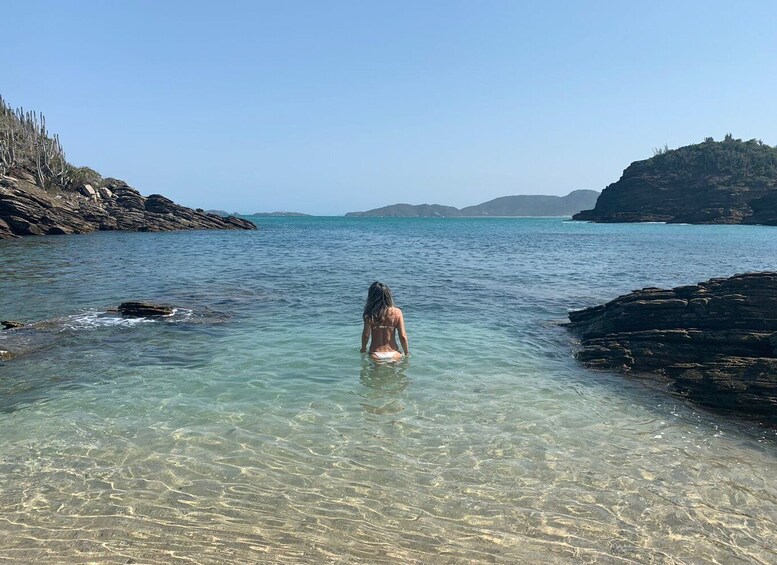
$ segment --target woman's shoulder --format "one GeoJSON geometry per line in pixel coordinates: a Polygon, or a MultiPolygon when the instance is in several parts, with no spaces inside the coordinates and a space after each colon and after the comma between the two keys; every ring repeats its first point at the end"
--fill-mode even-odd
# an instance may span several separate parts
{"type": "Polygon", "coordinates": [[[395,306],[393,306],[389,308],[388,313],[389,315],[394,317],[398,317],[403,315],[401,309],[395,306]]]}

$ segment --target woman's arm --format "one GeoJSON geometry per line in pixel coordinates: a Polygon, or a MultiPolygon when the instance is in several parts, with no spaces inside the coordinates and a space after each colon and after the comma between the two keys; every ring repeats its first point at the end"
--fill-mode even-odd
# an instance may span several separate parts
{"type": "Polygon", "coordinates": [[[397,327],[398,332],[399,336],[400,342],[404,351],[405,355],[409,355],[409,348],[407,334],[405,328],[403,313],[399,309],[399,319],[397,327]]]}
{"type": "Polygon", "coordinates": [[[363,329],[361,340],[361,352],[365,353],[371,332],[371,324],[366,320],[364,320],[364,324],[363,329]]]}

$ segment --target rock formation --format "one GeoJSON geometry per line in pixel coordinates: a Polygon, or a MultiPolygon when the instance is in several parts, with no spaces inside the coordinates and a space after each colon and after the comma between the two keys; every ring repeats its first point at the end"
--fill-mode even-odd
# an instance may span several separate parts
{"type": "Polygon", "coordinates": [[[0,239],[18,236],[32,235],[86,233],[101,230],[158,231],[196,229],[256,229],[255,224],[233,216],[225,218],[181,206],[160,195],[141,196],[139,192],[121,181],[110,180],[106,186],[94,189],[89,185],[82,185],[79,192],[43,190],[27,180],[3,175],[0,179],[0,239]]]}
{"type": "Polygon", "coordinates": [[[581,335],[581,348],[575,356],[583,363],[592,368],[642,373],[668,380],[675,391],[704,406],[721,411],[736,413],[777,426],[777,271],[739,275],[671,289],[647,288],[625,295],[605,304],[569,313],[569,328],[581,335]]]}
{"type": "Polygon", "coordinates": [[[777,149],[755,140],[744,142],[729,136],[720,143],[708,138],[705,142],[676,149],[660,151],[653,158],[632,163],[618,181],[606,187],[599,197],[594,208],[574,215],[572,219],[599,222],[660,222],[706,224],[756,224],[777,225],[777,149]]]}
{"type": "Polygon", "coordinates": [[[146,302],[130,301],[121,303],[118,308],[118,312],[124,316],[131,317],[147,317],[170,316],[175,312],[172,306],[162,305],[146,302]]]}
{"type": "Polygon", "coordinates": [[[99,230],[157,231],[191,229],[257,229],[253,223],[234,217],[222,218],[216,215],[183,207],[160,195],[145,197],[122,181],[105,178],[87,167],[75,167],[68,163],[57,136],[48,134],[43,116],[38,113],[11,109],[0,96],[0,239],[28,235],[84,233],[99,230]]]}

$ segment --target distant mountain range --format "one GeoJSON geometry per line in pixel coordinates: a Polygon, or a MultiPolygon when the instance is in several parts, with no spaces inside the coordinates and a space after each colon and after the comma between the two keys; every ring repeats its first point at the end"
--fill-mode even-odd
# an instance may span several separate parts
{"type": "Polygon", "coordinates": [[[454,207],[435,204],[412,205],[408,204],[396,204],[362,212],[349,212],[345,216],[354,217],[469,217],[568,216],[593,207],[600,193],[593,190],[576,190],[565,196],[533,195],[519,195],[500,197],[484,203],[459,209],[454,207]]]}
{"type": "Polygon", "coordinates": [[[207,213],[214,214],[224,217],[232,215],[237,216],[245,215],[246,216],[269,217],[307,217],[311,215],[295,212],[278,211],[274,212],[256,212],[252,214],[241,214],[237,212],[231,213],[221,210],[208,210],[207,213]]]}

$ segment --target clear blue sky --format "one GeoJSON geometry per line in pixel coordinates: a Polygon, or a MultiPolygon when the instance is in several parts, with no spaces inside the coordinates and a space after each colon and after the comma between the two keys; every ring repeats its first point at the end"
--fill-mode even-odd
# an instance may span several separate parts
{"type": "Polygon", "coordinates": [[[400,202],[467,206],[508,194],[565,194],[580,187],[600,190],[617,179],[630,162],[650,157],[654,147],[684,145],[727,134],[777,145],[777,1],[528,2],[473,1],[353,2],[46,1],[18,0],[3,2],[3,55],[0,92],[11,105],[44,111],[51,131],[59,133],[70,161],[125,180],[145,194],[161,193],[185,205],[243,212],[286,210],[332,215],[400,202]]]}

